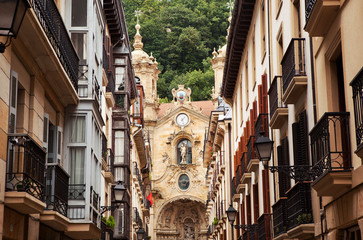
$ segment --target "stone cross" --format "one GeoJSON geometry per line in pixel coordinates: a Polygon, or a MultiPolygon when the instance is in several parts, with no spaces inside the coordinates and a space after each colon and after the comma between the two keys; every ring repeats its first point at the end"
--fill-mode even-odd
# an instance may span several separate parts
{"type": "Polygon", "coordinates": [[[135,10],[135,15],[137,18],[137,24],[139,24],[139,18],[142,14],[143,12],[137,8],[137,10],[135,10]]]}

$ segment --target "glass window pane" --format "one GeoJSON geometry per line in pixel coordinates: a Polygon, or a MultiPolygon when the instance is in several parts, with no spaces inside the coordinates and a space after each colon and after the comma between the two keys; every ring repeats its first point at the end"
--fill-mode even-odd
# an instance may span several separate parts
{"type": "Polygon", "coordinates": [[[87,0],[73,0],[72,3],[72,11],[71,16],[72,14],[71,24],[73,27],[82,26],[87,26],[87,0]]]}
{"type": "Polygon", "coordinates": [[[124,87],[124,82],[125,68],[123,67],[116,67],[115,70],[115,76],[116,80],[115,82],[117,90],[124,90],[120,88],[124,87]]]}
{"type": "Polygon", "coordinates": [[[115,163],[124,163],[124,131],[116,131],[115,134],[115,163]]]}
{"type": "Polygon", "coordinates": [[[70,184],[84,184],[84,165],[85,149],[83,148],[71,148],[71,169],[70,184]]]}
{"type": "Polygon", "coordinates": [[[125,59],[123,58],[116,58],[115,60],[115,64],[125,64],[125,59]]]}
{"type": "Polygon", "coordinates": [[[78,143],[85,142],[85,118],[86,117],[82,116],[71,117],[71,127],[70,142],[74,143],[78,143]]]}
{"type": "Polygon", "coordinates": [[[71,39],[77,53],[80,60],[80,65],[84,65],[86,64],[87,52],[87,34],[85,33],[71,33],[71,39]]]}

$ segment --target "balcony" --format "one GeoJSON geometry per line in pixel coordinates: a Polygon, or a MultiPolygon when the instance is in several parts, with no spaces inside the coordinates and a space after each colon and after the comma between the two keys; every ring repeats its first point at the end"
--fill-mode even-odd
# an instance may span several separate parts
{"type": "Polygon", "coordinates": [[[356,135],[357,150],[355,152],[359,157],[363,159],[363,106],[363,74],[363,67],[355,77],[350,84],[352,87],[353,92],[354,112],[355,119],[356,135]]]}
{"type": "Polygon", "coordinates": [[[6,174],[5,195],[5,206],[15,209],[19,212],[25,214],[40,214],[46,206],[44,202],[45,198],[45,183],[46,183],[44,175],[45,171],[45,162],[46,154],[42,148],[28,135],[24,134],[9,134],[8,139],[8,154],[6,174]]]}
{"type": "Polygon", "coordinates": [[[263,135],[267,137],[269,136],[268,121],[268,113],[260,113],[257,118],[256,122],[255,123],[255,137],[256,141],[257,139],[260,135],[261,131],[262,132],[265,134],[263,135]]]}
{"type": "Polygon", "coordinates": [[[237,186],[237,190],[236,188],[237,193],[243,193],[246,187],[247,186],[243,183],[241,182],[245,182],[246,178],[245,174],[249,175],[248,174],[250,173],[246,173],[246,152],[244,152],[243,154],[242,152],[241,164],[237,167],[236,176],[238,185],[237,186]]]}
{"type": "Polygon", "coordinates": [[[352,184],[352,167],[351,160],[350,139],[349,120],[350,114],[347,112],[326,112],[310,132],[311,142],[311,151],[313,167],[311,169],[314,181],[312,186],[317,192],[318,196],[331,196],[336,197],[350,189],[352,184]]]}
{"type": "Polygon", "coordinates": [[[111,228],[107,227],[106,223],[103,220],[101,223],[101,240],[113,240],[113,230],[111,228]]]}
{"type": "Polygon", "coordinates": [[[136,207],[133,207],[133,211],[132,220],[134,226],[137,227],[143,227],[143,223],[138,210],[136,207]]]}
{"type": "Polygon", "coordinates": [[[305,38],[293,38],[290,43],[284,55],[281,63],[282,65],[283,91],[282,101],[286,104],[295,104],[298,100],[300,98],[301,94],[305,92],[307,84],[307,78],[305,70],[305,38]]]}
{"type": "Polygon", "coordinates": [[[41,222],[46,224],[59,231],[65,231],[69,223],[69,219],[67,218],[68,204],[68,194],[69,176],[62,167],[57,164],[47,164],[46,190],[46,210],[41,213],[40,220],[41,222]]]}
{"type": "Polygon", "coordinates": [[[261,240],[271,239],[271,225],[270,227],[271,219],[271,214],[269,214],[263,213],[258,219],[258,239],[261,240]]]}
{"type": "Polygon", "coordinates": [[[140,201],[143,201],[144,191],[143,183],[142,179],[138,166],[136,162],[133,162],[134,167],[133,170],[133,180],[136,186],[136,188],[140,201]]]}
{"type": "Polygon", "coordinates": [[[306,239],[310,239],[314,237],[314,227],[312,211],[311,196],[311,190],[310,183],[298,183],[287,192],[287,228],[288,232],[287,233],[289,238],[306,239]]]}
{"type": "Polygon", "coordinates": [[[30,55],[24,61],[28,63],[30,68],[39,67],[49,85],[54,91],[64,106],[71,104],[77,104],[78,100],[77,93],[77,82],[78,64],[79,60],[76,52],[70,39],[69,34],[56,5],[55,1],[30,0],[31,10],[25,15],[21,30],[18,35],[19,41],[24,45],[15,44],[18,52],[22,54],[26,52],[30,55]]]}
{"type": "Polygon", "coordinates": [[[311,37],[324,36],[328,31],[330,27],[337,15],[340,7],[340,0],[305,0],[305,6],[306,6],[305,10],[306,24],[304,29],[308,32],[311,37]]]}
{"type": "Polygon", "coordinates": [[[288,109],[287,107],[282,100],[283,88],[283,84],[282,77],[280,76],[275,76],[268,92],[270,104],[270,125],[272,129],[279,129],[287,122],[288,116],[288,109]]]}
{"type": "Polygon", "coordinates": [[[235,177],[233,177],[231,183],[231,191],[232,201],[235,202],[239,202],[240,196],[241,195],[236,193],[238,192],[236,191],[238,184],[237,178],[235,177]]]}
{"type": "Polygon", "coordinates": [[[254,145],[256,138],[255,136],[251,136],[248,141],[247,146],[247,171],[250,172],[255,171],[258,169],[259,165],[259,161],[257,155],[255,151],[255,147],[254,145]]]}
{"type": "Polygon", "coordinates": [[[277,239],[280,235],[282,240],[283,239],[287,238],[287,233],[286,235],[287,229],[287,222],[288,224],[287,217],[287,198],[281,198],[272,206],[273,212],[273,223],[274,239],[277,239]]]}

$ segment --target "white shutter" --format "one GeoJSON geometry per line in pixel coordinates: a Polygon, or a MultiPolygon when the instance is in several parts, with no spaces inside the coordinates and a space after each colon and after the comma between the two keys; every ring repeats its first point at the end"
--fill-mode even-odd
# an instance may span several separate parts
{"type": "Polygon", "coordinates": [[[10,85],[10,91],[9,118],[9,133],[16,133],[16,121],[17,103],[18,83],[18,75],[16,72],[12,71],[11,70],[10,85]]]}
{"type": "Polygon", "coordinates": [[[57,143],[55,150],[56,148],[57,163],[60,164],[61,164],[62,155],[63,135],[63,131],[61,127],[57,126],[57,136],[56,145],[57,143]]]}

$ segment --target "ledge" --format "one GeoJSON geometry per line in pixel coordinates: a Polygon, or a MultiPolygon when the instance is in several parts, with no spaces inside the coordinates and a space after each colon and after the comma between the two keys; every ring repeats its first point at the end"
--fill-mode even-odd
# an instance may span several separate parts
{"type": "Polygon", "coordinates": [[[45,210],[41,213],[40,217],[40,221],[45,224],[49,226],[58,231],[66,231],[68,226],[68,225],[70,222],[68,218],[55,211],[49,211],[45,210]]]}
{"type": "Polygon", "coordinates": [[[330,196],[337,197],[339,196],[350,189],[351,189],[352,183],[352,172],[350,171],[342,171],[338,172],[330,172],[326,174],[312,184],[312,188],[317,191],[317,195],[320,196],[330,196]]]}
{"type": "Polygon", "coordinates": [[[236,191],[238,192],[236,193],[243,193],[245,191],[246,185],[244,184],[239,184],[237,187],[236,191]]]}
{"type": "Polygon", "coordinates": [[[297,102],[301,95],[305,90],[307,86],[307,76],[294,76],[292,79],[283,95],[282,100],[285,104],[294,104],[297,102]]]}
{"type": "Polygon", "coordinates": [[[334,19],[337,15],[340,7],[340,0],[316,0],[316,1],[311,11],[309,19],[308,19],[304,29],[308,32],[310,37],[314,37],[323,36],[328,32],[331,25],[334,19]]]}
{"type": "Polygon", "coordinates": [[[284,233],[282,233],[276,237],[272,238],[275,240],[278,240],[289,239],[289,238],[286,232],[284,233]]]}
{"type": "Polygon", "coordinates": [[[288,108],[277,108],[272,117],[271,118],[270,123],[270,127],[273,129],[279,129],[284,125],[288,118],[288,108]]]}
{"type": "Polygon", "coordinates": [[[247,166],[247,171],[250,172],[256,172],[254,171],[258,170],[259,166],[259,160],[257,159],[251,159],[247,166]]]}
{"type": "Polygon", "coordinates": [[[68,226],[66,231],[65,234],[70,237],[76,239],[99,239],[101,236],[101,231],[95,224],[91,223],[70,223],[68,226]]]}
{"type": "Polygon", "coordinates": [[[239,202],[240,196],[240,194],[234,194],[232,198],[232,201],[235,202],[239,202]]]}
{"type": "Polygon", "coordinates": [[[314,237],[314,229],[315,231],[314,224],[312,223],[310,224],[303,224],[299,225],[292,229],[287,232],[288,237],[291,238],[295,238],[300,240],[309,239],[313,239],[314,237]]]}
{"type": "Polygon", "coordinates": [[[15,192],[5,192],[5,204],[6,206],[15,210],[23,214],[38,214],[42,213],[46,206],[46,204],[38,199],[29,194],[25,192],[17,192],[13,191],[15,192]]]}
{"type": "Polygon", "coordinates": [[[252,178],[251,173],[244,173],[242,177],[241,178],[241,183],[244,184],[249,184],[251,181],[251,176],[252,178]]]}
{"type": "Polygon", "coordinates": [[[104,174],[105,181],[108,183],[110,183],[114,182],[114,177],[112,173],[113,172],[105,171],[104,174]]]}

